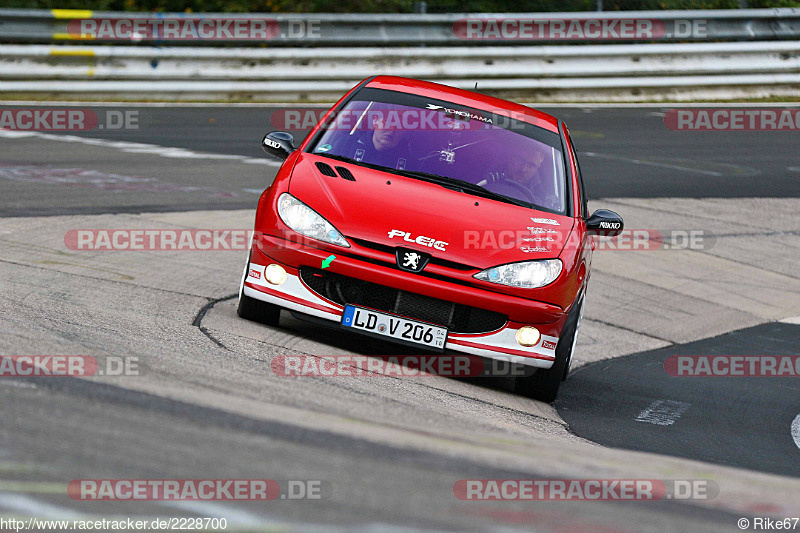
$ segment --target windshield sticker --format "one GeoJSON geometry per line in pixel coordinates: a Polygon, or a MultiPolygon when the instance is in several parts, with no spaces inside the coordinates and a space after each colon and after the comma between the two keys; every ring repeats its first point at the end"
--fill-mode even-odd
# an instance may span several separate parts
{"type": "Polygon", "coordinates": [[[485,123],[491,124],[493,123],[492,119],[478,114],[472,113],[466,111],[450,108],[428,103],[426,109],[431,110],[437,110],[445,112],[449,116],[466,121],[473,119],[481,121],[485,123]]]}
{"type": "Polygon", "coordinates": [[[331,144],[323,144],[315,148],[316,153],[317,152],[326,152],[330,150],[331,150],[332,146],[331,144]]]}

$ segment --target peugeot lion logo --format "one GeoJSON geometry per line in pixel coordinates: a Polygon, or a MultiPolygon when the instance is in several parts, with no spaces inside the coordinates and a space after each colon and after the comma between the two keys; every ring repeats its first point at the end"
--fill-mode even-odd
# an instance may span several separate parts
{"type": "Polygon", "coordinates": [[[418,273],[422,271],[425,267],[430,258],[430,255],[412,250],[401,248],[396,248],[396,254],[397,266],[402,270],[418,273]]]}
{"type": "Polygon", "coordinates": [[[406,252],[402,255],[404,256],[404,261],[403,266],[409,268],[416,271],[419,267],[419,262],[421,257],[418,253],[414,252],[406,252]]]}

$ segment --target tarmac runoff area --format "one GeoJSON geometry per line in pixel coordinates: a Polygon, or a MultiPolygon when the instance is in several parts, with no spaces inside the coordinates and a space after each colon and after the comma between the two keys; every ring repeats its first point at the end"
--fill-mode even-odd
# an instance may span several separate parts
{"type": "MultiPolygon", "coordinates": [[[[30,491],[0,492],[0,509],[21,514],[25,497],[66,512],[102,515],[121,512],[117,507],[92,507],[41,488],[43,483],[88,478],[197,477],[251,477],[253,471],[269,470],[271,477],[314,476],[333,482],[335,493],[310,520],[307,507],[291,504],[262,513],[250,507],[232,512],[241,527],[287,524],[297,527],[399,523],[405,527],[474,529],[547,527],[556,523],[644,531],[718,531],[743,516],[800,516],[798,471],[779,461],[796,462],[796,456],[764,457],[764,464],[743,465],[702,456],[702,449],[723,449],[741,437],[734,417],[715,419],[713,410],[681,438],[692,441],[684,455],[669,432],[690,417],[704,397],[691,395],[692,381],[650,380],[642,365],[659,366],[652,353],[687,353],[687,345],[718,353],[712,338],[731,353],[747,345],[747,334],[738,341],[725,335],[744,329],[760,336],[754,355],[798,348],[785,337],[796,336],[800,311],[800,199],[652,199],[610,198],[593,202],[590,209],[609,208],[624,216],[626,228],[651,230],[680,239],[688,231],[702,232],[693,249],[621,250],[602,248],[596,252],[572,376],[554,407],[517,396],[503,379],[281,378],[269,366],[275,355],[391,353],[384,343],[327,330],[283,316],[281,329],[240,320],[235,314],[236,294],[246,251],[75,251],[64,246],[65,232],[80,228],[250,229],[253,210],[6,218],[0,223],[0,328],[1,354],[74,354],[136,358],[141,375],[54,379],[2,380],[0,394],[18,416],[5,422],[0,437],[0,464],[37,464],[33,471],[14,474],[18,486],[25,481],[30,491]],[[453,482],[470,472],[495,477],[710,480],[720,488],[716,498],[666,502],[566,502],[534,508],[524,502],[461,502],[453,497],[453,482]],[[669,404],[665,416],[681,411],[670,426],[632,421],[649,408],[651,399],[689,404],[685,410],[669,404]],[[654,453],[632,450],[624,436],[646,426],[647,441],[674,445],[654,453]],[[177,436],[182,430],[205,454],[195,455],[177,436]],[[265,434],[270,440],[270,456],[256,453],[265,434]],[[614,447],[600,446],[582,437],[602,442],[616,432],[614,447]],[[403,502],[403,518],[388,508],[389,502],[403,502]],[[583,407],[582,420],[573,427],[570,412],[583,407]],[[84,451],[91,440],[103,440],[102,450],[84,451]],[[603,382],[601,369],[615,369],[616,377],[603,382]],[[238,446],[222,448],[223,439],[234,439],[238,446]],[[189,429],[187,420],[208,427],[189,429]],[[590,430],[600,425],[605,437],[590,430]],[[358,501],[358,513],[347,507],[358,501]]],[[[746,416],[773,420],[776,412],[800,414],[797,378],[762,379],[763,386],[741,390],[735,381],[720,390],[712,406],[748,401],[746,416]],[[753,390],[769,394],[770,401],[754,401],[753,390]]],[[[797,425],[790,416],[784,425],[770,423],[758,438],[765,442],[794,442],[797,425]]],[[[136,509],[147,515],[162,513],[154,502],[136,509]]]]}

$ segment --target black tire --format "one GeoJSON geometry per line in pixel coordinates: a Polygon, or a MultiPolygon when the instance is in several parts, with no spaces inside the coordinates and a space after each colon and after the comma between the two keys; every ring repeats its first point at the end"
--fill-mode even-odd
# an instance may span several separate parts
{"type": "Polygon", "coordinates": [[[515,390],[518,394],[551,404],[556,399],[561,382],[566,379],[571,361],[576,331],[581,314],[583,303],[583,297],[570,312],[555,351],[556,359],[551,369],[539,369],[531,376],[520,376],[515,379],[515,390]]]}
{"type": "Polygon", "coordinates": [[[237,311],[238,316],[245,319],[265,324],[271,326],[279,326],[280,313],[281,308],[275,305],[264,302],[242,294],[239,299],[237,311]]]}

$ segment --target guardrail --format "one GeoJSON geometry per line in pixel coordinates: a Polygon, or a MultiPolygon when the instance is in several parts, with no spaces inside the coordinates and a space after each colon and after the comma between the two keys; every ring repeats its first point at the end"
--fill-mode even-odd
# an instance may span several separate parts
{"type": "Polygon", "coordinates": [[[0,98],[72,98],[99,99],[331,101],[362,79],[375,74],[393,74],[432,80],[471,90],[477,80],[480,91],[504,97],[532,101],[609,101],[717,99],[778,96],[800,97],[800,9],[476,15],[262,15],[98,13],[60,9],[52,11],[0,10],[0,41],[26,44],[0,44],[0,98]],[[519,38],[527,31],[543,30],[543,38],[519,38]],[[588,33],[599,28],[602,44],[588,33]]]}
{"type": "Polygon", "coordinates": [[[479,90],[503,96],[531,100],[651,100],[655,98],[694,98],[703,94],[718,98],[738,98],[746,96],[797,95],[800,82],[800,41],[773,42],[693,43],[682,44],[483,47],[259,49],[252,48],[142,47],[9,45],[0,47],[0,94],[33,94],[52,98],[76,93],[86,97],[176,100],[217,99],[305,101],[331,101],[362,79],[375,74],[392,74],[426,79],[472,90],[477,80],[479,90]]]}
{"type": "Polygon", "coordinates": [[[214,14],[96,12],[81,10],[30,10],[0,9],[0,43],[59,43],[89,40],[111,44],[218,45],[222,42],[234,43],[238,46],[260,45],[279,46],[395,46],[420,45],[438,46],[481,45],[517,45],[521,43],[614,41],[619,42],[651,42],[745,40],[779,40],[800,38],[800,9],[783,9],[618,12],[414,15],[382,14],[214,14]],[[224,28],[216,28],[220,35],[203,38],[203,28],[213,28],[202,24],[222,20],[241,20],[248,30],[237,38],[224,28]],[[607,26],[623,20],[642,21],[644,30],[627,36],[607,26]],[[103,32],[99,26],[92,30],[92,22],[106,21],[112,33],[103,32]],[[167,20],[174,22],[175,34],[163,26],[167,20]],[[146,30],[130,30],[138,20],[146,30]],[[81,21],[89,21],[84,34],[80,25],[81,21]]]}

